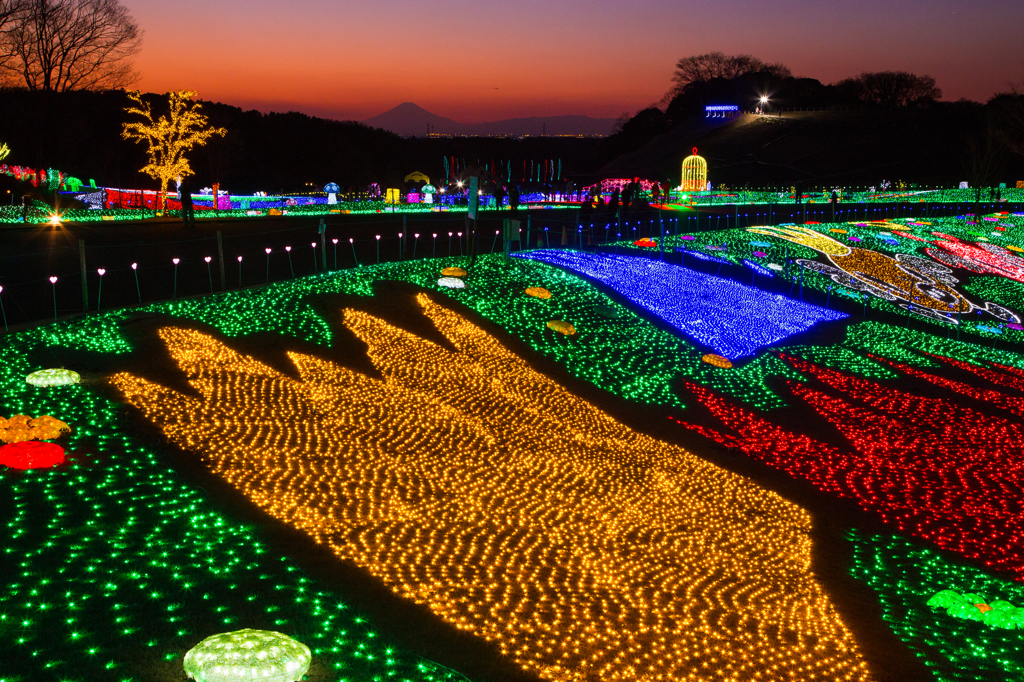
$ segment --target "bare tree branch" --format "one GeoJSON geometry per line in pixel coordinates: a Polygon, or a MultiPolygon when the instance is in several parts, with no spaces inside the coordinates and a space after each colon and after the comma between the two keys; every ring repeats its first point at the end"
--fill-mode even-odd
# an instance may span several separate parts
{"type": "Polygon", "coordinates": [[[662,100],[665,104],[691,83],[708,81],[714,78],[732,79],[748,73],[766,72],[781,78],[786,78],[792,75],[790,69],[781,63],[770,64],[750,55],[728,55],[718,51],[710,53],[682,58],[677,62],[673,80],[675,84],[662,100]]]}
{"type": "Polygon", "coordinates": [[[858,77],[846,79],[837,83],[837,87],[851,90],[863,101],[889,108],[904,108],[933,102],[942,96],[942,90],[936,86],[935,78],[926,75],[922,76],[900,71],[885,71],[887,72],[861,73],[858,77]]]}
{"type": "Polygon", "coordinates": [[[12,27],[0,40],[3,46],[0,51],[12,55],[1,66],[8,75],[15,74],[30,90],[63,91],[78,89],[109,89],[123,87],[136,81],[139,75],[132,70],[131,58],[140,50],[142,33],[126,8],[116,0],[5,0],[18,4],[20,8],[12,27]]]}
{"type": "Polygon", "coordinates": [[[1017,154],[1024,155],[1024,81],[1020,84],[1011,86],[1011,93],[1004,93],[1001,97],[997,96],[1001,100],[999,110],[1002,119],[999,134],[1000,138],[1010,150],[1017,154]]]}

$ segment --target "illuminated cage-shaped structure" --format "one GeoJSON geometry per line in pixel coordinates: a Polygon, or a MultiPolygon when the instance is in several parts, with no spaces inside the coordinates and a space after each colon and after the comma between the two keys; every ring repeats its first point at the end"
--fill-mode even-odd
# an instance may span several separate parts
{"type": "Polygon", "coordinates": [[[697,148],[693,147],[693,154],[685,159],[682,164],[682,181],[681,186],[683,192],[692,192],[705,191],[707,184],[707,163],[705,159],[697,155],[697,148]]]}

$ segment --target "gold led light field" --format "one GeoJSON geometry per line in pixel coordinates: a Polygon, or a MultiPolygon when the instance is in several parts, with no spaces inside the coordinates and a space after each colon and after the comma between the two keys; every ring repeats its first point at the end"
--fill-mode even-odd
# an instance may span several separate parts
{"type": "Polygon", "coordinates": [[[810,569],[810,515],[781,497],[678,448],[629,429],[543,375],[474,324],[420,294],[418,303],[455,351],[413,335],[362,312],[345,310],[344,324],[367,344],[369,357],[383,378],[373,378],[308,355],[290,353],[301,380],[295,380],[203,333],[168,327],[160,335],[200,397],[189,397],[129,374],[114,375],[112,382],[176,444],[201,454],[210,467],[264,509],[369,571],[398,594],[426,606],[450,624],[491,641],[524,668],[557,680],[866,680],[870,678],[856,643],[810,569]]]}

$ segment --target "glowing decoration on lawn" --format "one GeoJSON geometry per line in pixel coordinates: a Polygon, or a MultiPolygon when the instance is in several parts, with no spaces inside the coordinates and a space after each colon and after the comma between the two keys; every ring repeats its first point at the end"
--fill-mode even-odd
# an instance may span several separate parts
{"type": "Polygon", "coordinates": [[[337,194],[340,190],[339,186],[335,183],[331,182],[324,186],[324,192],[328,194],[327,200],[327,204],[337,204],[337,194]]]}
{"type": "Polygon", "coordinates": [[[969,593],[963,594],[950,590],[944,590],[935,594],[927,603],[929,607],[946,609],[949,616],[970,620],[978,621],[990,626],[1006,629],[1024,629],[1024,609],[1019,608],[1010,602],[997,599],[988,604],[980,595],[969,593]]]}
{"type": "Polygon", "coordinates": [[[651,239],[647,238],[643,238],[633,242],[634,246],[645,248],[657,247],[657,242],[651,239]]]}
{"type": "MultiPolygon", "coordinates": [[[[939,239],[931,242],[940,248],[929,247],[924,249],[927,254],[936,260],[951,267],[960,267],[979,274],[991,274],[1005,277],[1024,283],[1024,258],[1013,254],[1010,250],[1020,250],[1011,246],[1007,248],[994,244],[981,242],[973,244],[959,240],[955,237],[939,233],[934,233],[939,239]]],[[[903,233],[904,238],[913,236],[903,233]]]]}
{"type": "Polygon", "coordinates": [[[957,281],[950,268],[930,260],[902,253],[896,254],[895,258],[879,252],[846,245],[826,235],[809,228],[794,226],[790,227],[761,227],[747,228],[750,232],[773,236],[813,249],[826,256],[828,264],[808,259],[797,259],[798,263],[808,269],[829,276],[835,283],[890,301],[904,301],[899,306],[905,309],[910,305],[914,314],[956,324],[956,313],[963,315],[982,310],[1003,321],[1021,322],[1020,318],[1012,312],[992,302],[979,307],[956,290],[957,281]]]}
{"type": "Polygon", "coordinates": [[[951,615],[945,610],[956,601],[971,601],[975,613],[984,616],[973,603],[983,603],[994,610],[1024,603],[1024,585],[946,557],[933,550],[899,536],[855,531],[849,535],[854,551],[851,574],[877,592],[882,612],[901,615],[885,621],[906,646],[924,659],[935,680],[1024,680],[1024,658],[1021,654],[1022,631],[999,626],[979,627],[980,623],[951,615]]]}
{"type": "Polygon", "coordinates": [[[33,419],[26,415],[16,415],[6,419],[0,416],[0,441],[7,443],[15,443],[36,440],[50,440],[58,438],[64,432],[70,431],[70,427],[66,423],[48,415],[44,415],[33,419]]]}
{"type": "Polygon", "coordinates": [[[542,287],[529,287],[525,289],[525,294],[529,296],[541,299],[550,299],[552,296],[551,292],[547,289],[542,287]]]}
{"type": "Polygon", "coordinates": [[[281,633],[250,629],[243,629],[233,632],[219,634],[208,637],[186,653],[183,664],[186,675],[197,682],[294,682],[302,680],[308,669],[312,658],[310,650],[307,646],[281,633]]]}
{"type": "Polygon", "coordinates": [[[437,188],[429,184],[425,184],[421,189],[422,198],[423,203],[433,204],[433,195],[437,192],[437,188]]]}
{"type": "MultiPolygon", "coordinates": [[[[961,406],[945,398],[919,395],[868,379],[859,378],[793,357],[782,356],[791,365],[816,383],[789,382],[790,391],[839,430],[849,443],[841,448],[795,432],[689,381],[686,385],[722,424],[720,431],[698,423],[680,422],[706,436],[804,480],[829,493],[855,500],[861,507],[875,513],[898,530],[1020,579],[1024,577],[1024,520],[1018,509],[1024,494],[1024,473],[1018,463],[1024,458],[1024,425],[1020,420],[961,406]]],[[[976,390],[935,376],[933,383],[965,393],[977,401],[1024,412],[1024,400],[993,390],[976,390]]],[[[1024,370],[1012,370],[1003,379],[1008,382],[1024,379],[1024,370]]],[[[914,375],[927,380],[927,373],[916,369],[914,375]]],[[[903,372],[911,368],[895,363],[890,363],[903,372]]]]}
{"type": "Polygon", "coordinates": [[[756,353],[758,349],[778,342],[794,334],[806,331],[819,322],[843,319],[845,314],[765,292],[760,289],[660,261],[627,256],[602,255],[560,250],[537,250],[518,256],[557,265],[602,282],[689,337],[733,360],[756,353]]]}
{"type": "Polygon", "coordinates": [[[568,336],[574,335],[576,332],[575,326],[570,323],[560,320],[553,320],[548,322],[546,327],[558,333],[568,336]]]}
{"type": "Polygon", "coordinates": [[[467,275],[467,271],[460,267],[447,267],[441,270],[441,275],[448,277],[464,277],[467,275]]]}
{"type": "Polygon", "coordinates": [[[702,361],[716,367],[726,369],[732,368],[732,363],[729,359],[719,355],[710,353],[702,356],[702,361]]]}
{"type": "Polygon", "coordinates": [[[191,99],[198,94],[193,91],[172,91],[167,93],[169,114],[154,121],[151,103],[144,101],[139,91],[128,91],[128,98],[136,104],[125,109],[127,114],[142,117],[142,122],[127,122],[123,124],[122,138],[147,143],[148,164],[140,170],[161,182],[157,209],[163,209],[168,183],[178,177],[185,177],[194,174],[184,153],[195,147],[204,145],[211,136],[227,134],[226,128],[208,128],[208,118],[200,113],[201,103],[191,99]]]}
{"type": "Polygon", "coordinates": [[[47,369],[35,371],[26,377],[26,382],[34,386],[41,387],[48,387],[69,385],[79,383],[81,379],[80,375],[76,372],[62,368],[60,369],[47,369]]]}
{"type": "Polygon", "coordinates": [[[65,450],[56,444],[37,441],[26,441],[7,444],[0,446],[0,465],[22,470],[48,468],[64,462],[65,457],[65,450]]]}
{"type": "Polygon", "coordinates": [[[197,393],[186,395],[128,374],[115,375],[111,382],[176,444],[200,455],[211,469],[272,515],[296,527],[378,578],[398,595],[425,606],[453,626],[486,640],[525,669],[551,679],[682,679],[697,669],[715,670],[722,678],[749,679],[780,669],[796,680],[869,680],[869,675],[856,643],[811,570],[811,516],[794,504],[679,448],[634,432],[538,372],[478,327],[421,295],[418,304],[455,349],[429,342],[360,311],[344,310],[344,323],[364,344],[381,380],[306,354],[291,353],[298,380],[228,348],[215,338],[193,330],[165,328],[159,334],[197,393]]]}
{"type": "Polygon", "coordinates": [[[9,146],[5,143],[0,143],[0,162],[4,159],[9,155],[10,151],[9,146]]]}
{"type": "Polygon", "coordinates": [[[701,192],[706,190],[707,182],[707,173],[708,169],[706,159],[697,155],[697,148],[693,147],[693,154],[685,159],[682,164],[682,177],[681,190],[684,192],[701,192]]]}
{"type": "Polygon", "coordinates": [[[438,285],[443,287],[460,289],[465,288],[465,284],[462,279],[455,277],[443,277],[437,280],[438,285]]]}

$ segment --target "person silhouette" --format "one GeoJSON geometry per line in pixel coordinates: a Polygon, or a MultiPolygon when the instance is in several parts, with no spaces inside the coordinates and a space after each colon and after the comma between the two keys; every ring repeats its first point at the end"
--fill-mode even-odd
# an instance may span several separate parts
{"type": "MultiPolygon", "coordinates": [[[[191,193],[191,185],[187,177],[183,179],[179,189],[180,193],[181,209],[182,220],[185,228],[196,228],[194,213],[194,206],[191,193]]],[[[216,206],[216,197],[214,200],[216,206]]]]}

